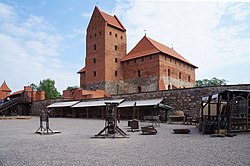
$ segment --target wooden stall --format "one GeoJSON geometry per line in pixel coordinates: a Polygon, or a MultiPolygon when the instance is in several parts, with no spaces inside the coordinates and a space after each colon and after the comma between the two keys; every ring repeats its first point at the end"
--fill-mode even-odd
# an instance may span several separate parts
{"type": "Polygon", "coordinates": [[[201,110],[201,122],[199,128],[202,133],[210,133],[210,134],[218,132],[223,129],[227,131],[227,133],[245,131],[250,131],[250,90],[226,90],[216,94],[212,94],[204,97],[202,97],[201,110]]]}

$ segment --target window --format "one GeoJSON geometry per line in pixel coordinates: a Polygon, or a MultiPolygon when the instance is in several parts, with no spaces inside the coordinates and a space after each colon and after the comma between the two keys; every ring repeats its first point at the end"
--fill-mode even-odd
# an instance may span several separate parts
{"type": "Polygon", "coordinates": [[[179,73],[179,79],[182,79],[182,73],[179,73]]]}
{"type": "Polygon", "coordinates": [[[96,58],[95,59],[94,57],[93,62],[96,63],[96,58]]]}
{"type": "Polygon", "coordinates": [[[168,76],[172,75],[171,74],[171,72],[169,68],[168,70],[168,76]]]}
{"type": "Polygon", "coordinates": [[[115,76],[118,76],[118,71],[115,71],[115,76]]]}
{"type": "Polygon", "coordinates": [[[117,38],[117,34],[115,34],[116,39],[117,38]]]}
{"type": "Polygon", "coordinates": [[[168,90],[172,89],[171,88],[171,85],[168,85],[168,90]]]}
{"type": "Polygon", "coordinates": [[[118,47],[119,46],[115,45],[115,49],[117,52],[118,48],[118,47]]]}
{"type": "Polygon", "coordinates": [[[101,35],[101,32],[99,32],[99,35],[101,35]]]}
{"type": "Polygon", "coordinates": [[[96,38],[96,33],[94,35],[96,38]]]}
{"type": "Polygon", "coordinates": [[[96,71],[93,71],[93,74],[95,78],[97,74],[96,71]]]}
{"type": "Polygon", "coordinates": [[[188,77],[188,82],[190,82],[191,81],[190,74],[188,77]]]}
{"type": "Polygon", "coordinates": [[[109,35],[112,35],[112,32],[110,30],[109,35]]]}
{"type": "Polygon", "coordinates": [[[134,63],[136,63],[136,59],[134,59],[134,63]]]}
{"type": "Polygon", "coordinates": [[[123,39],[123,36],[121,36],[121,39],[123,39]]]}
{"type": "Polygon", "coordinates": [[[141,90],[141,86],[138,86],[138,91],[140,94],[141,90]]]}
{"type": "Polygon", "coordinates": [[[96,43],[94,46],[94,50],[96,51],[96,43]]]}
{"type": "Polygon", "coordinates": [[[144,57],[142,57],[141,61],[143,62],[144,61],[144,57]]]}
{"type": "Polygon", "coordinates": [[[118,63],[118,59],[116,57],[115,59],[115,63],[118,63]]]}
{"type": "Polygon", "coordinates": [[[141,70],[138,70],[138,74],[137,72],[139,78],[140,76],[141,78],[141,70]]]}
{"type": "Polygon", "coordinates": [[[152,59],[152,56],[150,54],[150,59],[152,59]]]}
{"type": "Polygon", "coordinates": [[[83,72],[83,76],[85,76],[86,72],[84,70],[83,72]]]}

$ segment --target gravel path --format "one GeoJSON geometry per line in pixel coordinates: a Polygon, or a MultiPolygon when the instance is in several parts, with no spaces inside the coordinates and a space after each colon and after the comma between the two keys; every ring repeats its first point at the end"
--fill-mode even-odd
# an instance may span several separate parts
{"type": "MultiPolygon", "coordinates": [[[[33,117],[29,120],[0,120],[0,166],[35,166],[50,165],[55,166],[84,165],[112,165],[159,166],[163,165],[180,166],[186,165],[199,166],[209,166],[213,165],[232,166],[250,166],[250,134],[243,133],[239,134],[235,137],[216,138],[212,138],[208,135],[204,135],[200,134],[195,126],[185,125],[161,124],[161,126],[157,127],[158,135],[142,135],[138,132],[130,133],[130,138],[118,139],[91,139],[90,137],[98,133],[104,126],[104,120],[71,119],[67,118],[50,118],[51,129],[60,131],[63,133],[52,135],[45,135],[33,134],[39,126],[39,117],[33,117]],[[172,130],[177,128],[187,128],[191,129],[191,133],[186,135],[182,134],[172,134],[172,130]]],[[[127,121],[121,121],[119,127],[126,131],[127,121]]]]}

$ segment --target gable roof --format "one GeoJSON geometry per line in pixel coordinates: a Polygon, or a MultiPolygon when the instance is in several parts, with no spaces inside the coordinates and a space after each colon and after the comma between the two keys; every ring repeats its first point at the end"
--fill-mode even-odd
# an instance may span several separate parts
{"type": "Polygon", "coordinates": [[[95,7],[95,10],[98,10],[101,15],[106,22],[110,25],[115,27],[123,31],[127,31],[126,30],[122,24],[119,20],[116,15],[112,16],[102,11],[97,7],[95,7]]]}
{"type": "Polygon", "coordinates": [[[0,88],[1,91],[10,92],[11,92],[10,88],[8,86],[5,81],[4,81],[0,88]]]}
{"type": "Polygon", "coordinates": [[[124,57],[123,57],[122,61],[125,61],[141,57],[145,56],[159,53],[163,53],[168,55],[172,57],[180,60],[196,68],[197,68],[196,66],[191,63],[179,54],[174,50],[152,39],[148,37],[144,36],[132,50],[124,57]]]}
{"type": "Polygon", "coordinates": [[[79,72],[78,70],[77,74],[83,73],[85,71],[85,67],[83,67],[79,72]]]}

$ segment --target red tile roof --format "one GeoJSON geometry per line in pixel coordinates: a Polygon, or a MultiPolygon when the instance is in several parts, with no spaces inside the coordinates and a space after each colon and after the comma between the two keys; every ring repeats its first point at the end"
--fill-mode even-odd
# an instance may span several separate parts
{"type": "Polygon", "coordinates": [[[80,71],[76,72],[79,74],[84,72],[85,71],[85,67],[83,67],[80,71]]]}
{"type": "Polygon", "coordinates": [[[121,30],[126,31],[126,30],[122,24],[119,20],[116,15],[112,16],[102,11],[97,7],[94,8],[97,9],[100,13],[104,19],[108,24],[117,28],[121,30]]]}
{"type": "Polygon", "coordinates": [[[6,98],[6,94],[0,90],[0,100],[2,100],[6,98]]]}
{"type": "Polygon", "coordinates": [[[5,81],[4,81],[0,88],[1,91],[10,92],[11,92],[10,88],[8,86],[5,81]]]}
{"type": "Polygon", "coordinates": [[[17,91],[7,96],[13,96],[22,94],[24,91],[25,90],[21,90],[17,91]]]}
{"type": "Polygon", "coordinates": [[[196,68],[197,68],[196,66],[191,63],[179,54],[174,50],[152,39],[148,37],[144,36],[134,48],[122,59],[122,61],[126,61],[128,60],[137,58],[145,56],[159,53],[163,53],[180,60],[196,68]]]}

